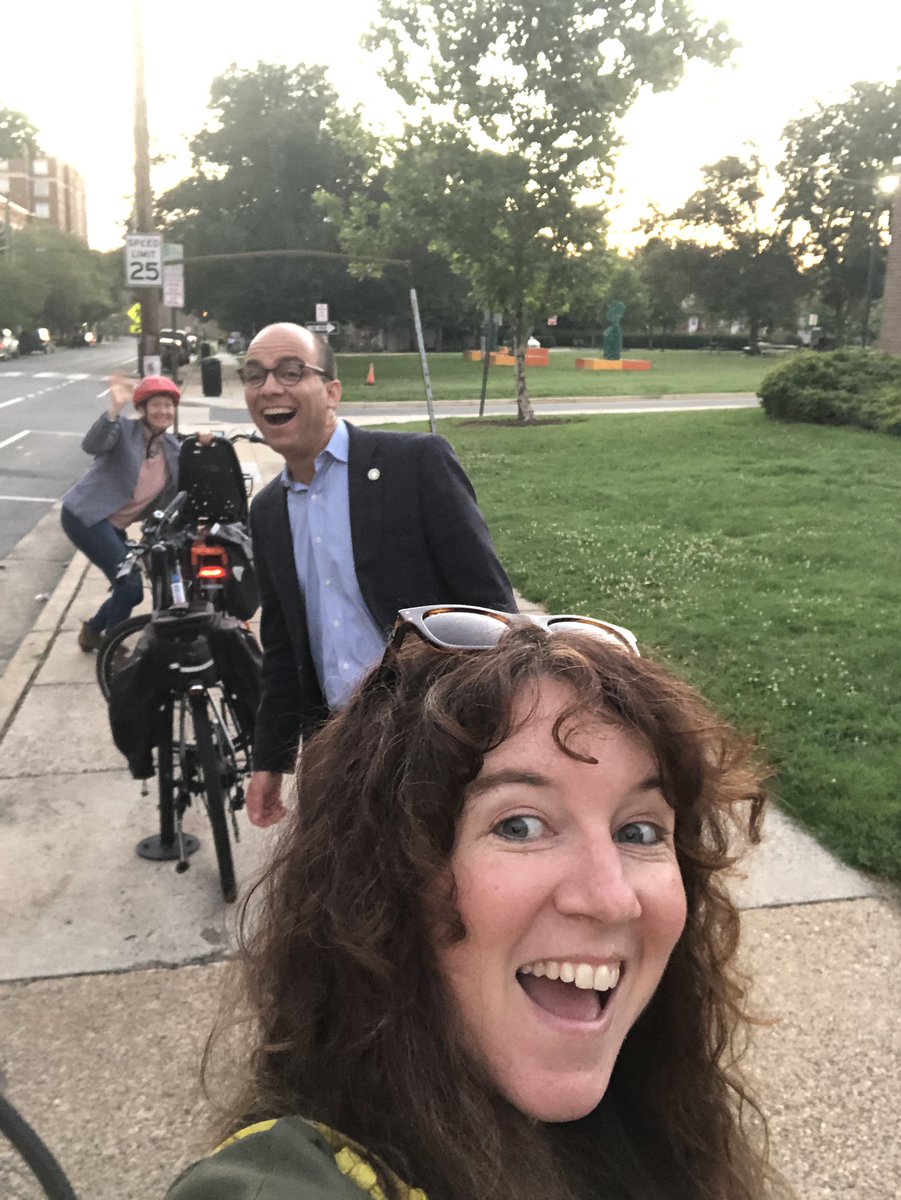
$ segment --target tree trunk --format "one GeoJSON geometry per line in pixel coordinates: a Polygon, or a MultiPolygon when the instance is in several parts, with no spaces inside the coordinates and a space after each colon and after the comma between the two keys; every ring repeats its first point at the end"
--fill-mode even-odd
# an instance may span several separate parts
{"type": "Polygon", "coordinates": [[[524,315],[521,310],[515,313],[514,322],[514,344],[518,419],[520,423],[535,423],[536,419],[529,395],[527,386],[525,361],[526,349],[526,336],[524,315]]]}

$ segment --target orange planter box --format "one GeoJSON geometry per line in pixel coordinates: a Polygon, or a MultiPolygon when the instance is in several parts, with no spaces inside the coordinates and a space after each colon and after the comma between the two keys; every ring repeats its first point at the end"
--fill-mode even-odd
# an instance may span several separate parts
{"type": "Polygon", "coordinates": [[[622,360],[607,360],[600,358],[576,358],[576,368],[591,370],[621,370],[623,366],[622,360]]]}
{"type": "Polygon", "coordinates": [[[549,348],[529,348],[526,353],[526,364],[533,366],[549,366],[549,348]]]}
{"type": "Polygon", "coordinates": [[[576,358],[576,368],[591,370],[619,370],[634,371],[651,369],[651,364],[649,360],[608,360],[600,358],[576,358]]]}
{"type": "Polygon", "coordinates": [[[464,360],[479,362],[484,359],[484,353],[480,350],[463,351],[464,360]]]}
{"type": "Polygon", "coordinates": [[[515,356],[506,352],[492,352],[490,356],[490,361],[491,365],[515,365],[515,356]]]}

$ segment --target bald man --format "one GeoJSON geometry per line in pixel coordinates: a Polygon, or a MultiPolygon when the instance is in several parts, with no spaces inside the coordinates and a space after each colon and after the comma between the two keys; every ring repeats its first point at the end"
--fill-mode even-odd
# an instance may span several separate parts
{"type": "Polygon", "coordinates": [[[292,771],[300,739],[344,704],[362,677],[381,658],[398,609],[433,603],[466,603],[515,612],[512,587],[500,563],[472,487],[448,441],[436,435],[371,431],[346,423],[338,414],[342,391],[330,346],[302,326],[281,322],[264,328],[251,342],[241,373],[249,414],[269,445],[285,459],[283,471],[256,497],[251,510],[251,529],[262,600],[261,637],[264,652],[261,702],[247,804],[250,820],[268,826],[282,818],[281,774],[292,771]]]}

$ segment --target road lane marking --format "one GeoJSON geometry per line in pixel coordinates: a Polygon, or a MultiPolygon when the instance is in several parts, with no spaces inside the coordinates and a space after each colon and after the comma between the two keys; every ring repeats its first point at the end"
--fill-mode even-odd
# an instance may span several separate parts
{"type": "Polygon", "coordinates": [[[4,408],[11,405],[21,402],[30,397],[20,396],[1,402],[0,403],[0,408],[4,408]]]}
{"type": "Polygon", "coordinates": [[[1,442],[0,443],[0,449],[1,449],[27,436],[32,431],[25,429],[1,442]]]}
{"type": "Polygon", "coordinates": [[[53,504],[57,502],[56,498],[27,496],[0,495],[0,501],[25,502],[31,502],[48,503],[53,504]]]}

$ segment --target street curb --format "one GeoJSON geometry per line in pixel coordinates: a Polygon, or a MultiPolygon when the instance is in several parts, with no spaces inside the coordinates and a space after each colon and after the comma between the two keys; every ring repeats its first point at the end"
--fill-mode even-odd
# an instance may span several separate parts
{"type": "Polygon", "coordinates": [[[44,662],[48,651],[59,631],[79,590],[90,565],[83,555],[76,552],[31,630],[25,637],[0,677],[0,744],[5,737],[25,697],[44,662]]]}

